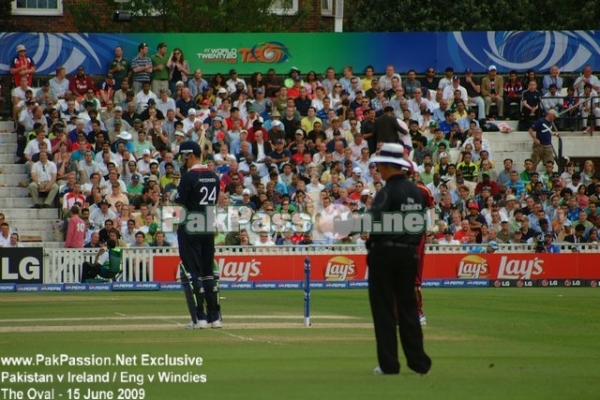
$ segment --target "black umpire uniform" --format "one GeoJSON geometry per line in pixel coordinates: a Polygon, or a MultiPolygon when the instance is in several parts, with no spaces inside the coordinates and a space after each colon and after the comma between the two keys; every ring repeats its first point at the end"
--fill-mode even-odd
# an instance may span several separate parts
{"type": "MultiPolygon", "coordinates": [[[[183,268],[191,277],[191,283],[196,300],[197,312],[197,319],[209,322],[217,321],[220,317],[218,302],[218,294],[215,288],[213,265],[215,250],[214,234],[209,231],[192,232],[185,222],[179,225],[177,233],[181,261],[183,268]],[[205,314],[203,304],[205,300],[208,307],[205,314]]],[[[188,217],[190,213],[200,213],[205,216],[209,207],[215,205],[219,196],[220,182],[218,176],[204,165],[197,164],[188,167],[179,184],[177,194],[174,201],[184,207],[188,217]]],[[[196,142],[188,141],[181,144],[180,151],[183,157],[187,153],[192,153],[199,159],[201,152],[200,147],[196,142]]]]}
{"type": "MultiPolygon", "coordinates": [[[[418,267],[418,256],[417,247],[422,239],[422,232],[407,233],[396,227],[395,232],[383,233],[371,232],[367,245],[368,252],[367,263],[369,270],[369,296],[375,330],[379,367],[374,370],[375,374],[397,374],[401,371],[398,356],[398,328],[403,351],[406,357],[408,367],[420,374],[426,374],[431,366],[431,360],[424,351],[422,330],[420,325],[414,285],[418,267]]],[[[404,148],[401,144],[385,143],[382,147],[379,155],[372,159],[380,166],[380,170],[387,184],[377,193],[371,208],[373,223],[382,222],[385,213],[418,213],[423,215],[423,230],[426,224],[424,216],[427,206],[420,190],[415,184],[407,179],[403,172],[412,169],[412,165],[403,159],[404,148]]]]}

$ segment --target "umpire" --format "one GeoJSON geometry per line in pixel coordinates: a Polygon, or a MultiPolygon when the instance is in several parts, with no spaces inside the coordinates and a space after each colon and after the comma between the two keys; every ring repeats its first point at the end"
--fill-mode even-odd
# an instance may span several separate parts
{"type": "MultiPolygon", "coordinates": [[[[195,231],[190,231],[196,225],[185,222],[179,225],[177,233],[181,262],[180,266],[182,283],[192,320],[185,328],[192,329],[205,329],[210,322],[212,328],[222,328],[222,323],[220,317],[217,288],[215,282],[213,268],[215,249],[214,234],[203,227],[195,231]],[[204,301],[206,301],[206,314],[204,310],[204,301]]],[[[186,221],[190,221],[190,214],[195,213],[200,214],[207,220],[206,213],[215,211],[209,206],[214,206],[219,196],[220,182],[218,176],[205,165],[200,165],[201,149],[198,143],[188,140],[180,145],[181,162],[187,169],[180,181],[175,202],[183,207],[187,214],[186,221]]]]}
{"type": "Polygon", "coordinates": [[[377,156],[371,160],[376,163],[386,185],[377,194],[370,210],[375,228],[379,221],[384,230],[387,224],[383,220],[395,214],[393,229],[384,233],[372,231],[367,242],[367,263],[369,270],[369,296],[375,331],[379,366],[374,369],[374,374],[399,374],[400,368],[398,353],[397,326],[408,367],[420,374],[426,374],[431,366],[431,359],[426,355],[423,345],[423,335],[419,319],[417,304],[414,288],[418,265],[417,247],[422,239],[422,233],[426,226],[425,213],[427,206],[419,188],[412,182],[407,179],[406,172],[412,170],[412,165],[403,159],[404,148],[401,144],[385,143],[377,156]],[[399,222],[398,213],[402,216],[402,225],[398,226],[399,222]]]}

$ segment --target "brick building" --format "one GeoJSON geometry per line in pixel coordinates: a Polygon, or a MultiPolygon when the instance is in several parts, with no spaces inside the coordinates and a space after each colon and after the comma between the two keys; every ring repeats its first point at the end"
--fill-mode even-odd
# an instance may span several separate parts
{"type": "MultiPolygon", "coordinates": [[[[149,0],[132,0],[122,4],[114,0],[49,0],[45,1],[29,0],[0,0],[0,24],[2,32],[41,32],[64,33],[74,32],[101,33],[120,32],[124,33],[141,32],[232,32],[236,31],[253,32],[330,32],[334,31],[335,0],[275,0],[268,12],[276,19],[266,18],[262,24],[255,24],[253,20],[249,21],[248,12],[240,9],[241,5],[253,3],[239,1],[221,2],[223,7],[235,5],[235,10],[220,9],[215,11],[227,16],[223,19],[232,23],[216,29],[214,18],[205,18],[207,10],[196,12],[199,5],[211,2],[173,0],[175,4],[180,3],[181,11],[177,14],[188,16],[187,23],[195,29],[184,29],[173,23],[174,19],[162,16],[161,12],[145,6],[149,0]],[[113,21],[114,12],[120,9],[133,11],[132,22],[118,23],[113,21]],[[198,21],[190,20],[189,15],[198,14],[198,21]]],[[[5,71],[0,71],[0,117],[9,115],[8,107],[12,85],[10,76],[5,71]]],[[[209,9],[209,15],[214,11],[209,9]]]]}
{"type": "MultiPolygon", "coordinates": [[[[102,32],[154,32],[158,31],[173,32],[179,31],[178,26],[162,16],[161,12],[143,5],[150,0],[134,0],[121,4],[114,0],[48,0],[44,2],[32,0],[6,0],[0,3],[0,25],[4,32],[87,32],[91,33],[102,32]],[[120,24],[113,22],[113,13],[120,9],[133,11],[133,22],[120,24]]],[[[283,31],[290,32],[331,32],[334,28],[335,0],[275,0],[269,11],[278,19],[270,24],[254,26],[250,24],[248,29],[240,29],[245,32],[283,31]]],[[[203,2],[198,1],[194,2],[179,0],[173,0],[181,3],[181,15],[202,14],[198,9],[203,2]]],[[[203,17],[201,22],[194,25],[194,29],[183,29],[187,32],[215,32],[214,26],[215,22],[203,17]]],[[[222,6],[216,12],[226,13],[228,19],[240,24],[236,19],[249,14],[238,8],[236,13],[226,9],[228,2],[221,2],[222,6]]],[[[226,32],[241,31],[234,27],[226,27],[216,32],[226,32]]]]}

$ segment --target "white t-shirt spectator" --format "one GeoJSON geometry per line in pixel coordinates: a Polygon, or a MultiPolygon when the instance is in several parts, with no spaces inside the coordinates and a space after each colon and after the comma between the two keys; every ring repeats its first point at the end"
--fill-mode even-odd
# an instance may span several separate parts
{"type": "MultiPolygon", "coordinates": [[[[39,147],[40,142],[36,139],[29,141],[23,153],[27,155],[31,158],[34,154],[36,154],[40,152],[39,147]]],[[[44,139],[44,141],[47,145],[48,150],[51,154],[52,150],[51,143],[49,139],[44,139]]]]}
{"type": "Polygon", "coordinates": [[[57,174],[57,168],[55,163],[51,161],[47,161],[45,165],[41,163],[43,162],[39,161],[34,163],[32,167],[31,173],[37,177],[37,182],[43,183],[51,181],[53,175],[57,174]]]}

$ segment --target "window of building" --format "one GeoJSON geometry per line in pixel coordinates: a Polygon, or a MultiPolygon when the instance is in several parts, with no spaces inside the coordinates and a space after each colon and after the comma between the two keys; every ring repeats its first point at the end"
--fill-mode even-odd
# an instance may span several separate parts
{"type": "Polygon", "coordinates": [[[333,14],[333,0],[321,0],[321,14],[324,16],[332,16],[333,14]]]}
{"type": "Polygon", "coordinates": [[[298,0],[275,0],[271,8],[271,13],[278,15],[296,15],[298,12],[298,0]]]}
{"type": "Polygon", "coordinates": [[[54,16],[63,15],[63,0],[13,0],[12,15],[46,16],[54,16]]]}

